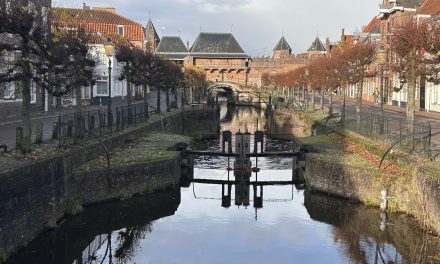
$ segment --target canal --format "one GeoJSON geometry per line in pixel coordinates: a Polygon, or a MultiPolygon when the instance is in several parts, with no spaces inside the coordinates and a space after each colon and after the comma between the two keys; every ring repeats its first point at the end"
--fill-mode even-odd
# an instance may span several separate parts
{"type": "MultiPolygon", "coordinates": [[[[438,239],[423,232],[419,225],[410,217],[403,215],[384,214],[378,209],[304,190],[304,186],[282,185],[247,186],[228,184],[193,183],[189,186],[120,201],[89,207],[82,214],[68,218],[57,229],[44,233],[12,257],[7,263],[81,264],[86,263],[260,263],[438,263],[438,239]]],[[[222,130],[243,131],[261,129],[266,126],[264,112],[251,108],[223,108],[221,110],[222,130]]],[[[252,165],[258,164],[260,171],[252,174],[251,181],[290,181],[292,177],[292,160],[287,158],[261,158],[252,160],[252,165]]],[[[200,157],[195,160],[194,179],[234,181],[234,174],[228,171],[228,158],[214,158],[200,157]]],[[[294,142],[266,139],[266,149],[281,151],[288,151],[296,147],[294,142]]],[[[220,150],[219,140],[197,142],[196,147],[211,150],[220,150]]]]}

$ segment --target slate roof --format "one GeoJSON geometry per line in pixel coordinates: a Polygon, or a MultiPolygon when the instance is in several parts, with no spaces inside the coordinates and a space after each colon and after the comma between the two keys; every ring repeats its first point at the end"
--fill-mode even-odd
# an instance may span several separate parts
{"type": "Polygon", "coordinates": [[[396,6],[401,6],[405,8],[415,8],[419,7],[420,3],[424,0],[397,0],[397,2],[396,6]]]}
{"type": "Polygon", "coordinates": [[[247,58],[249,57],[244,51],[239,44],[235,38],[231,33],[203,33],[202,31],[199,35],[190,50],[191,56],[198,56],[222,58],[247,58]]]}
{"type": "Polygon", "coordinates": [[[440,13],[440,0],[425,0],[422,4],[419,10],[418,9],[418,14],[430,15],[433,16],[439,13],[440,13]]]}
{"type": "Polygon", "coordinates": [[[316,38],[312,43],[308,50],[309,51],[326,51],[326,50],[323,44],[319,38],[320,37],[316,37],[316,38]]]}
{"type": "Polygon", "coordinates": [[[284,36],[283,35],[277,44],[274,49],[274,51],[279,51],[288,50],[290,53],[292,50],[290,46],[284,36]]]}
{"type": "Polygon", "coordinates": [[[189,52],[181,38],[177,36],[164,36],[166,37],[162,37],[162,39],[159,44],[156,50],[156,53],[166,58],[174,60],[182,60],[186,57],[188,56],[189,52]]]}

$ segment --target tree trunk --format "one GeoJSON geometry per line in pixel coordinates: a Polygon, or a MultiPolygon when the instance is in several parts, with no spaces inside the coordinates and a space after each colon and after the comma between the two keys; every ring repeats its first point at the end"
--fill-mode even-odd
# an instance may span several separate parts
{"type": "Polygon", "coordinates": [[[156,109],[156,113],[160,113],[161,111],[161,99],[160,88],[157,88],[157,102],[156,109]]]}
{"type": "Polygon", "coordinates": [[[178,91],[176,87],[174,90],[174,96],[175,104],[175,108],[178,109],[178,91]]]}
{"type": "Polygon", "coordinates": [[[320,105],[321,113],[324,113],[324,90],[321,90],[320,95],[321,96],[320,101],[320,105]]]}
{"type": "Polygon", "coordinates": [[[22,110],[23,134],[21,147],[21,151],[23,154],[30,153],[31,151],[31,129],[30,108],[30,104],[31,96],[30,92],[31,88],[31,83],[29,79],[26,79],[22,81],[22,110]]]}
{"type": "Polygon", "coordinates": [[[167,88],[165,89],[166,95],[166,111],[169,112],[170,112],[170,101],[169,90],[171,89],[167,88]]]}
{"type": "Polygon", "coordinates": [[[84,133],[83,134],[84,129],[83,124],[82,105],[81,93],[81,89],[80,87],[76,87],[75,90],[75,94],[76,104],[75,108],[76,114],[76,121],[75,132],[76,138],[82,138],[84,133]]]}
{"type": "Polygon", "coordinates": [[[127,97],[127,107],[128,119],[128,123],[131,124],[133,120],[132,111],[131,106],[132,108],[132,89],[130,79],[128,74],[126,74],[126,78],[127,94],[126,99],[127,97]]]}
{"type": "Polygon", "coordinates": [[[346,87],[344,86],[341,91],[342,91],[343,97],[342,107],[341,110],[341,126],[344,127],[345,121],[345,117],[346,117],[345,113],[346,105],[346,87]]]}
{"type": "Polygon", "coordinates": [[[149,118],[149,112],[148,114],[149,109],[148,100],[148,85],[143,84],[145,85],[143,85],[144,99],[143,97],[144,105],[144,114],[146,118],[149,118]]]}
{"type": "Polygon", "coordinates": [[[361,82],[356,85],[358,85],[357,90],[357,100],[356,104],[357,122],[357,130],[359,131],[361,127],[361,122],[362,122],[361,118],[363,99],[362,100],[363,90],[363,79],[361,82]]]}
{"type": "Polygon", "coordinates": [[[316,111],[315,110],[315,89],[313,89],[312,92],[311,104],[312,106],[312,112],[316,111]]]}
{"type": "Polygon", "coordinates": [[[189,92],[189,102],[187,103],[192,103],[193,101],[193,86],[189,87],[190,91],[189,92]]]}
{"type": "Polygon", "coordinates": [[[331,115],[333,114],[333,95],[331,90],[330,89],[329,96],[330,96],[329,101],[329,110],[328,114],[331,115]]]}
{"type": "MultiPolygon", "coordinates": [[[[417,80],[416,71],[416,67],[414,59],[411,63],[408,81],[408,86],[407,107],[407,112],[408,132],[409,134],[413,134],[414,132],[415,118],[415,106],[416,84],[417,80]]],[[[411,141],[409,142],[412,142],[412,138],[411,136],[411,141]]]]}

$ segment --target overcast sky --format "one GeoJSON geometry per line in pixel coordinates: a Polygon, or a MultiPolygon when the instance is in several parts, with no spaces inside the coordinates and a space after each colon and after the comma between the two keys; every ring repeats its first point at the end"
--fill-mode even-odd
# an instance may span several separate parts
{"type": "Polygon", "coordinates": [[[261,56],[266,47],[269,56],[283,33],[295,53],[305,52],[318,33],[323,43],[328,36],[332,41],[339,40],[342,27],[348,32],[359,30],[378,14],[378,7],[380,0],[226,0],[91,0],[53,0],[53,6],[74,7],[81,7],[83,2],[91,6],[114,6],[119,14],[128,17],[145,25],[150,15],[160,36],[165,35],[179,35],[179,31],[184,42],[188,41],[192,44],[200,31],[207,32],[232,32],[245,51],[251,56],[261,56]]]}

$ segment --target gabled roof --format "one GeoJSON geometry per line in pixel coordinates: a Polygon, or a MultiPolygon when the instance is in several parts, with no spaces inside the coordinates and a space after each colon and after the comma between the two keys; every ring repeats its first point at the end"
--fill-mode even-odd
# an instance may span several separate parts
{"type": "Polygon", "coordinates": [[[418,9],[418,14],[429,15],[433,16],[439,13],[440,13],[440,0],[425,0],[422,4],[419,10],[418,9]]]}
{"type": "Polygon", "coordinates": [[[109,12],[110,8],[105,9],[103,8],[91,9],[87,9],[65,8],[57,7],[52,9],[56,16],[60,17],[64,16],[69,17],[81,23],[111,24],[122,25],[139,25],[139,23],[110,11],[109,12]]]}
{"type": "Polygon", "coordinates": [[[124,26],[124,37],[130,41],[145,41],[145,33],[141,24],[117,14],[114,8],[83,9],[69,8],[52,8],[52,17],[51,22],[53,25],[69,27],[78,27],[82,28],[87,32],[106,35],[109,34],[118,34],[118,26],[120,25],[124,26]]]}
{"type": "Polygon", "coordinates": [[[231,33],[200,33],[190,50],[192,56],[197,55],[207,56],[214,57],[225,57],[244,58],[248,58],[248,56],[241,47],[235,38],[231,33]]]}
{"type": "Polygon", "coordinates": [[[149,34],[153,33],[154,34],[154,38],[159,41],[160,39],[155,28],[153,23],[151,19],[152,18],[150,18],[147,23],[145,30],[146,38],[148,42],[151,38],[151,35],[149,34]]]}
{"type": "Polygon", "coordinates": [[[308,50],[309,51],[316,51],[325,52],[326,50],[323,44],[319,38],[320,37],[316,37],[316,38],[312,43],[308,50]]]}
{"type": "Polygon", "coordinates": [[[277,44],[274,49],[274,51],[280,51],[289,50],[287,51],[292,52],[292,50],[290,46],[284,36],[283,35],[277,44]]]}
{"type": "Polygon", "coordinates": [[[374,17],[367,26],[363,29],[363,33],[378,34],[380,34],[380,26],[381,20],[376,17],[374,17]]]}
{"type": "Polygon", "coordinates": [[[184,43],[180,37],[176,36],[165,36],[167,37],[162,37],[162,39],[159,44],[156,50],[156,53],[169,59],[178,60],[182,60],[186,57],[188,56],[188,50],[184,44],[184,43]]]}

